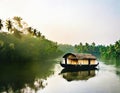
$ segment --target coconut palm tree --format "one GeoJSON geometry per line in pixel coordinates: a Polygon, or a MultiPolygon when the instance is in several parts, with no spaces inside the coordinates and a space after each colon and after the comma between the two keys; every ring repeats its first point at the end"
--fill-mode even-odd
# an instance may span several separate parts
{"type": "Polygon", "coordinates": [[[45,36],[44,35],[40,36],[43,38],[41,39],[45,39],[45,36]]]}
{"type": "Polygon", "coordinates": [[[33,29],[33,36],[37,36],[37,30],[35,29],[33,29]]]}
{"type": "Polygon", "coordinates": [[[84,52],[87,52],[85,53],[89,52],[89,45],[86,41],[85,45],[84,50],[85,48],[84,52]]]}
{"type": "Polygon", "coordinates": [[[84,50],[83,46],[84,47],[82,43],[83,42],[80,42],[79,47],[79,52],[83,52],[84,51],[83,48],[84,50]]]}
{"type": "Polygon", "coordinates": [[[1,30],[3,26],[2,21],[0,18],[0,30],[1,30]]]}
{"type": "Polygon", "coordinates": [[[41,35],[40,31],[38,32],[37,33],[37,37],[41,37],[41,35]]]}
{"type": "Polygon", "coordinates": [[[27,30],[32,36],[33,33],[33,28],[32,27],[28,27],[27,30]]]}
{"type": "Polygon", "coordinates": [[[120,40],[119,40],[115,42],[115,44],[116,56],[117,58],[120,57],[120,40]]]}
{"type": "Polygon", "coordinates": [[[7,21],[6,19],[6,27],[8,30],[8,31],[12,32],[12,26],[13,28],[12,21],[8,19],[7,21]]]}
{"type": "Polygon", "coordinates": [[[18,23],[15,25],[19,25],[17,26],[21,28],[23,27],[21,23],[22,19],[21,17],[15,16],[13,19],[18,23]]]}

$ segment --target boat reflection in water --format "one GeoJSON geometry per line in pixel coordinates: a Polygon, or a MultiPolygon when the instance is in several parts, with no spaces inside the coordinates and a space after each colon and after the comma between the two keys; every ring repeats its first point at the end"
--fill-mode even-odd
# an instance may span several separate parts
{"type": "Polygon", "coordinates": [[[87,69],[81,70],[83,69],[75,70],[68,69],[64,69],[61,71],[61,75],[64,76],[62,77],[68,81],[72,81],[77,80],[75,81],[82,80],[87,80],[91,78],[96,76],[96,73],[95,73],[97,69],[87,69]]]}

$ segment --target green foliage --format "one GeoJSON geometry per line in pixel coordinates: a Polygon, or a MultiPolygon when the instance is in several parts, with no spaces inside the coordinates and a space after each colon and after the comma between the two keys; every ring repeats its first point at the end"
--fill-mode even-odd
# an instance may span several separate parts
{"type": "Polygon", "coordinates": [[[45,39],[41,39],[27,36],[28,35],[22,35],[22,38],[21,39],[16,37],[14,34],[0,33],[0,61],[13,61],[11,62],[17,61],[21,62],[28,61],[32,61],[45,59],[57,57],[57,54],[58,56],[60,52],[57,48],[57,44],[51,41],[45,39]]]}
{"type": "Polygon", "coordinates": [[[60,54],[61,54],[61,51],[58,50],[58,46],[57,43],[53,42],[44,38],[46,37],[40,33],[41,32],[36,29],[32,29],[34,28],[27,26],[29,27],[24,26],[24,24],[22,24],[22,18],[18,17],[14,17],[12,21],[12,19],[6,20],[6,28],[11,32],[1,32],[0,35],[0,62],[22,62],[39,61],[45,59],[45,60],[55,58],[60,54]],[[13,21],[13,20],[17,21],[15,25],[13,21]],[[18,24],[19,27],[15,26],[18,24]],[[20,28],[22,29],[19,29],[20,28]]]}
{"type": "Polygon", "coordinates": [[[0,18],[0,30],[1,30],[3,26],[2,21],[0,18]]]}
{"type": "Polygon", "coordinates": [[[116,44],[106,46],[104,45],[97,45],[93,42],[92,44],[87,44],[89,43],[82,44],[81,41],[78,45],[76,44],[75,46],[64,44],[60,44],[58,48],[62,51],[63,51],[63,53],[73,52],[80,53],[89,53],[94,55],[98,57],[97,58],[104,60],[109,64],[109,63],[113,64],[113,62],[116,66],[119,65],[120,67],[120,61],[116,61],[120,59],[120,40],[119,40],[114,43],[116,44]],[[110,61],[108,60],[112,60],[112,62],[110,61]]]}
{"type": "Polygon", "coordinates": [[[11,32],[13,27],[12,22],[11,20],[6,20],[6,28],[9,29],[7,30],[11,32]]]}
{"type": "Polygon", "coordinates": [[[115,42],[114,49],[116,53],[116,57],[119,58],[120,58],[120,40],[119,40],[115,42]]]}
{"type": "MultiPolygon", "coordinates": [[[[81,52],[84,53],[90,53],[97,56],[98,57],[103,59],[112,60],[110,59],[115,60],[116,60],[120,58],[120,40],[119,40],[114,43],[116,44],[111,45],[111,44],[107,46],[102,45],[98,45],[96,46],[94,42],[90,45],[91,44],[85,43],[85,44],[84,46],[81,42],[79,45],[75,45],[76,52],[77,50],[80,54],[81,52]]],[[[116,62],[118,62],[117,60],[116,62]]]]}
{"type": "Polygon", "coordinates": [[[93,54],[97,56],[100,56],[100,53],[99,48],[102,46],[95,46],[95,45],[94,41],[91,45],[87,43],[85,43],[85,45],[81,43],[78,45],[76,45],[74,46],[76,51],[78,51],[78,53],[89,53],[93,54]]]}
{"type": "Polygon", "coordinates": [[[76,52],[74,46],[66,44],[59,44],[58,47],[59,45],[58,49],[62,51],[64,52],[62,53],[74,52],[76,52]]]}
{"type": "Polygon", "coordinates": [[[13,17],[15,18],[11,19],[5,21],[6,25],[6,30],[7,28],[8,32],[2,31],[0,33],[0,66],[1,70],[0,85],[0,92],[11,92],[11,90],[16,93],[20,93],[22,89],[26,88],[26,85],[29,85],[28,86],[36,91],[38,89],[43,88],[47,85],[43,85],[43,79],[45,79],[54,72],[50,71],[53,67],[55,62],[52,60],[58,57],[62,53],[59,49],[58,51],[58,47],[57,43],[46,39],[44,35],[41,34],[38,30],[28,26],[23,22],[22,18],[18,17],[13,17]],[[40,85],[39,87],[36,87],[35,84],[36,81],[39,81],[40,85]]]}

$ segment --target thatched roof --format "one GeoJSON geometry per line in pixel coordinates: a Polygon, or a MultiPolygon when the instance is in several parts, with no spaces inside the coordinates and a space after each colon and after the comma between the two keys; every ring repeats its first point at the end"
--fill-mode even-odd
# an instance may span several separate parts
{"type": "Polygon", "coordinates": [[[91,54],[78,53],[68,53],[64,55],[63,58],[68,58],[69,57],[69,59],[91,59],[95,60],[97,58],[91,54]],[[72,57],[70,57],[68,56],[72,55],[72,57]]]}

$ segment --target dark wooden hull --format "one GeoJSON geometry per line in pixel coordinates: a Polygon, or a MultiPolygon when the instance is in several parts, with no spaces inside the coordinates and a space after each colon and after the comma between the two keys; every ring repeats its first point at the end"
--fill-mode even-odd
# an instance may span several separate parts
{"type": "Polygon", "coordinates": [[[95,70],[93,71],[97,70],[95,71],[100,70],[96,68],[88,69],[76,69],[64,68],[63,70],[62,68],[61,75],[63,73],[67,73],[72,72],[70,73],[75,72],[79,72],[90,71],[95,70]]]}
{"type": "Polygon", "coordinates": [[[60,63],[61,66],[68,69],[94,69],[100,64],[98,63],[99,64],[86,65],[76,65],[68,64],[64,64],[60,63]]]}

